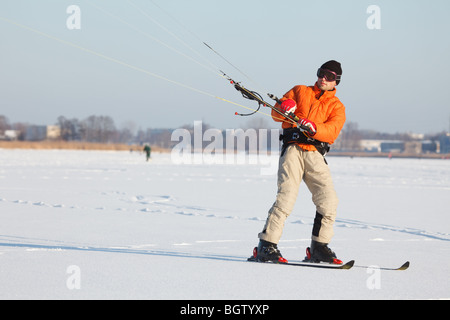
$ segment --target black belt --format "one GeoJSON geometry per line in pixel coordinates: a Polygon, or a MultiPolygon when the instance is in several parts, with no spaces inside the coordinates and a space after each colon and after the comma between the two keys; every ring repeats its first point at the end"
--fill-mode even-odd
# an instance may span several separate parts
{"type": "Polygon", "coordinates": [[[283,156],[286,149],[289,145],[295,143],[306,144],[315,146],[318,152],[325,156],[329,152],[330,148],[330,144],[311,138],[306,135],[297,128],[289,128],[283,129],[283,133],[280,136],[280,141],[283,141],[281,156],[283,156]]]}

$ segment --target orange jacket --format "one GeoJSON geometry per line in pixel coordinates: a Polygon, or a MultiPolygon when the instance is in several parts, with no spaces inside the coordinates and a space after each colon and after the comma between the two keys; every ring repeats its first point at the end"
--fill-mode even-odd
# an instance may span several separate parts
{"type": "MultiPolygon", "coordinates": [[[[330,144],[334,143],[344,125],[346,119],[344,106],[336,96],[336,89],[332,91],[321,91],[316,85],[312,86],[304,86],[302,85],[296,86],[286,93],[281,100],[293,99],[297,105],[295,115],[300,118],[305,118],[314,122],[317,127],[317,131],[313,138],[322,142],[326,142],[330,144]]],[[[289,128],[297,126],[272,110],[272,116],[275,121],[282,122],[282,128],[289,128]]],[[[315,151],[317,149],[311,145],[299,144],[303,150],[315,151]]],[[[274,107],[280,107],[277,103],[274,107]]]]}

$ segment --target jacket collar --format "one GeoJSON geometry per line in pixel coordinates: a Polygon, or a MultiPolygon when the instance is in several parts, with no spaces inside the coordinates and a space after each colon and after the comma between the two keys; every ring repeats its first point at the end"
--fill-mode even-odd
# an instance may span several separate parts
{"type": "Polygon", "coordinates": [[[331,91],[323,91],[317,86],[317,82],[316,82],[313,88],[314,93],[316,98],[318,99],[322,99],[326,98],[328,99],[334,97],[336,93],[336,87],[331,91]]]}

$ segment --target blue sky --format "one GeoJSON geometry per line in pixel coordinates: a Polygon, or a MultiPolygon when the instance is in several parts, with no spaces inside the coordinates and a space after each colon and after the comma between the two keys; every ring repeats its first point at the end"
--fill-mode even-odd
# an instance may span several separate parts
{"type": "MultiPolygon", "coordinates": [[[[11,122],[27,122],[39,124],[54,124],[58,116],[82,119],[92,114],[112,116],[118,126],[132,122],[142,128],[176,128],[200,120],[222,129],[243,127],[251,118],[236,117],[233,113],[247,110],[211,97],[215,95],[250,107],[256,105],[244,99],[217,72],[222,70],[247,87],[263,94],[269,92],[281,96],[296,84],[312,85],[316,80],[316,69],[326,61],[334,58],[342,63],[343,75],[337,94],[346,107],[348,121],[357,122],[360,128],[391,132],[429,133],[450,130],[450,112],[445,75],[450,74],[450,18],[450,2],[446,0],[380,1],[345,0],[341,1],[257,0],[129,0],[6,0],[0,2],[0,85],[1,91],[0,114],[8,117],[11,122]],[[70,15],[65,10],[71,5],[76,5],[81,9],[80,23],[81,29],[69,30],[65,24],[70,15]],[[371,14],[366,11],[371,4],[380,7],[381,29],[370,30],[366,25],[371,14]],[[204,40],[251,79],[244,76],[202,44],[204,40]],[[155,74],[207,93],[207,95],[150,75],[155,74]],[[186,47],[163,28],[169,30],[190,47],[186,47]],[[196,63],[184,55],[197,59],[196,63]]],[[[278,127],[269,117],[260,114],[255,116],[266,120],[271,127],[278,127]]]]}

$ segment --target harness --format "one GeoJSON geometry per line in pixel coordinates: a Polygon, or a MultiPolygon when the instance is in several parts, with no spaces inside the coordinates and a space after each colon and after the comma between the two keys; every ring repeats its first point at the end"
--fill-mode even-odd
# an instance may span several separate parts
{"type": "Polygon", "coordinates": [[[308,136],[298,128],[288,128],[283,130],[283,132],[280,136],[280,141],[284,141],[283,142],[281,153],[281,157],[283,156],[288,146],[295,143],[306,144],[315,146],[318,152],[325,156],[329,152],[330,148],[330,144],[312,138],[308,136]]]}

